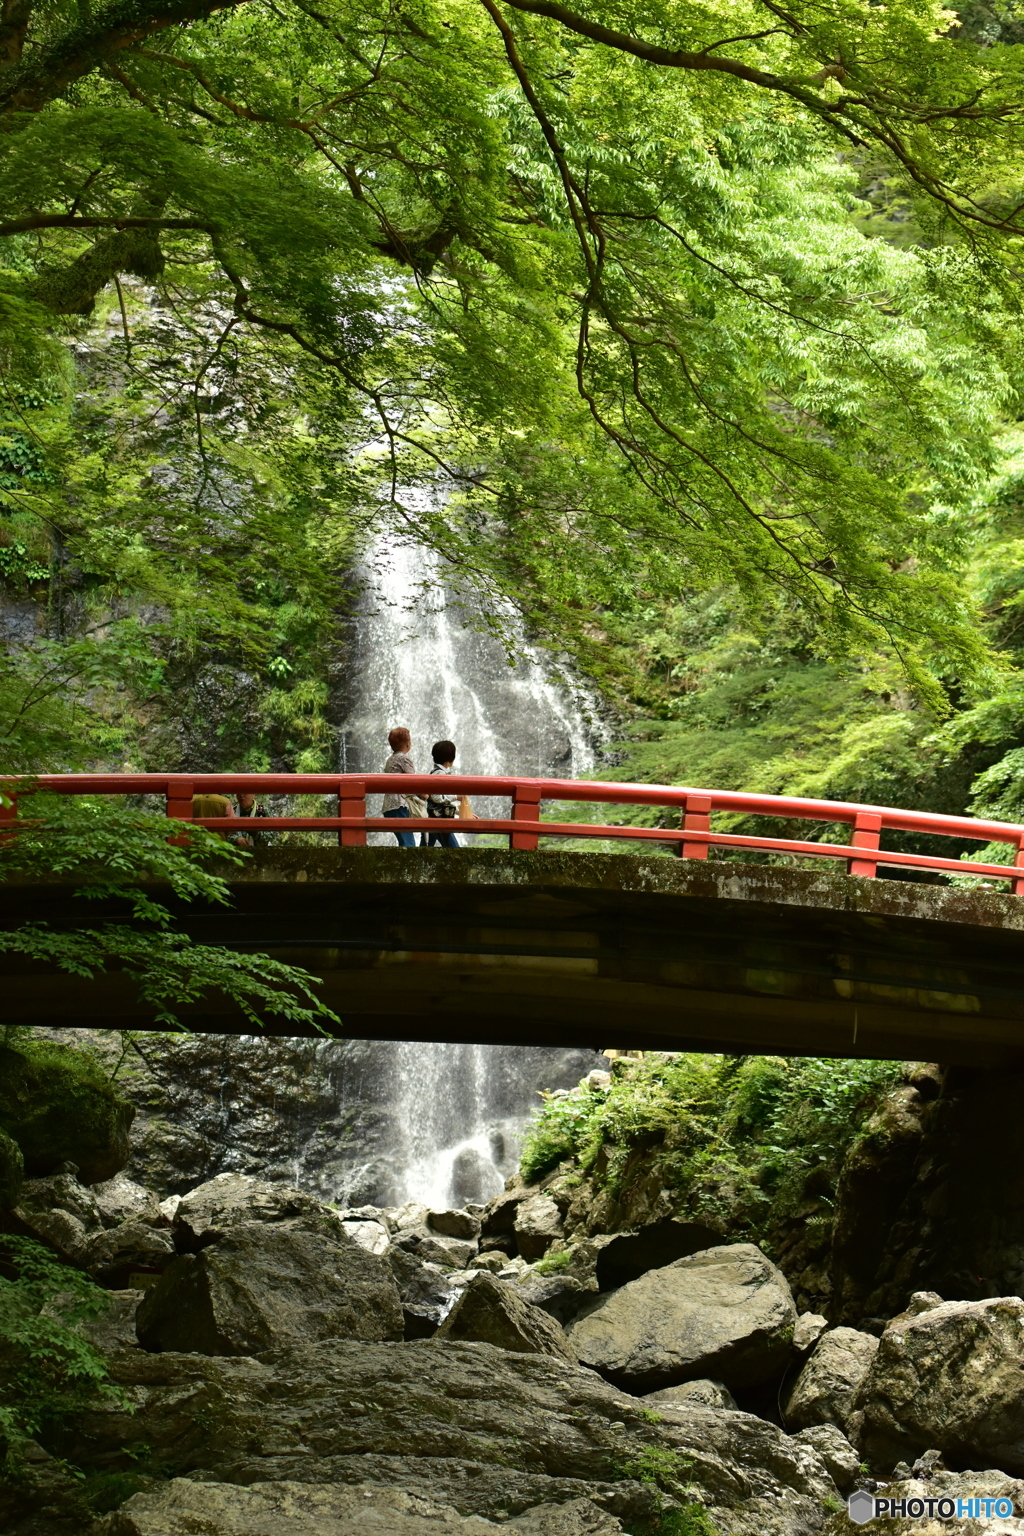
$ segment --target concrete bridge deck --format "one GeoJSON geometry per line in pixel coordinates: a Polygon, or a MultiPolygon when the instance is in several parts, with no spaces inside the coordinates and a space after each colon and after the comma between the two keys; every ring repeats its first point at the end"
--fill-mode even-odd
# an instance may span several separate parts
{"type": "MultiPolygon", "coordinates": [[[[619,854],[346,847],[273,849],[257,852],[244,870],[226,869],[237,903],[233,909],[177,907],[184,927],[197,941],[256,949],[305,967],[322,979],[322,995],[352,1037],[926,1059],[986,1067],[1024,1065],[1024,905],[1019,896],[785,868],[619,854]]],[[[87,981],[0,956],[0,1022],[138,1028],[153,1024],[125,976],[110,975],[87,981]]],[[[57,878],[0,885],[0,923],[79,921],[99,915],[99,904],[74,899],[73,887],[57,878]]],[[[213,998],[181,1013],[193,1031],[248,1033],[251,1027],[226,1001],[213,998]]],[[[270,1021],[267,1033],[295,1033],[270,1021]]]]}

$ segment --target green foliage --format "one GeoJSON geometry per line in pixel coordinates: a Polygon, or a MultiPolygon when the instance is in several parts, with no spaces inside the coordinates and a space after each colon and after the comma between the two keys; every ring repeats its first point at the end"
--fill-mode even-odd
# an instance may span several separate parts
{"type": "Polygon", "coordinates": [[[623,1528],[631,1536],[719,1536],[719,1531],[704,1506],[695,1502],[680,1508],[664,1511],[650,1520],[631,1523],[623,1528]]]}
{"type": "Polygon", "coordinates": [[[31,797],[32,816],[24,831],[0,844],[0,879],[31,878],[39,868],[78,882],[77,896],[121,908],[124,917],[83,917],[81,925],[68,930],[37,922],[0,934],[0,951],[23,955],[87,978],[112,968],[125,971],[135,984],[141,999],[153,1008],[154,1022],[175,1026],[181,1023],[175,1010],[213,991],[220,991],[239,1007],[253,1026],[261,1027],[261,1012],[272,1013],[298,1025],[322,1029],[323,1023],[339,1021],[317,998],[311,973],[259,954],[249,955],[195,942],[174,928],[170,910],[143,885],[162,884],[179,900],[227,904],[230,892],[224,876],[206,867],[210,860],[237,865],[249,855],[203,828],[191,827],[184,847],[169,842],[167,817],[91,799],[41,795],[31,797]]]}
{"type": "Polygon", "coordinates": [[[537,1273],[546,1274],[558,1273],[571,1267],[573,1256],[567,1249],[557,1252],[549,1252],[536,1262],[533,1268],[537,1273]]]}
{"type": "Polygon", "coordinates": [[[541,16],[532,0],[476,7],[333,0],[326,11],[260,0],[159,9],[139,0],[130,41],[96,15],[33,13],[0,67],[0,113],[8,122],[0,181],[0,547],[27,552],[12,581],[47,568],[51,613],[147,613],[155,661],[189,670],[225,656],[258,672],[262,752],[318,755],[327,740],[320,700],[340,561],[385,510],[463,573],[512,599],[539,632],[618,683],[594,620],[632,622],[653,603],[728,586],[748,617],[777,600],[805,614],[823,653],[857,657],[884,648],[932,701],[946,678],[978,676],[985,654],[959,576],[964,544],[956,518],[991,463],[990,424],[1017,391],[1017,53],[975,30],[951,37],[945,11],[915,0],[884,7],[843,0],[780,15],[760,3],[623,9],[594,37],[592,6],[541,16]],[[920,242],[898,249],[888,221],[861,194],[884,183],[888,201],[912,211],[920,242]]]}
{"type": "Polygon", "coordinates": [[[93,1055],[41,1037],[21,1042],[20,1048],[0,1047],[0,1126],[20,1147],[27,1173],[35,1178],[50,1173],[63,1162],[72,1161],[78,1168],[84,1184],[110,1179],[125,1165],[128,1155],[128,1135],[135,1107],[119,1097],[93,1055]]]}
{"type": "Polygon", "coordinates": [[[3,1236],[0,1256],[0,1440],[7,1471],[17,1467],[19,1444],[29,1437],[49,1438],[85,1407],[100,1400],[127,1407],[123,1392],[111,1383],[102,1355],[76,1331],[75,1324],[101,1314],[109,1305],[109,1295],[83,1274],[60,1263],[46,1248],[26,1238],[3,1236]]]}
{"type": "Polygon", "coordinates": [[[690,1217],[726,1217],[756,1236],[799,1204],[808,1184],[816,1178],[831,1186],[845,1154],[880,1097],[897,1078],[893,1063],[809,1058],[731,1057],[680,1054],[649,1056],[602,1090],[578,1089],[567,1095],[548,1094],[525,1140],[520,1168],[524,1178],[535,1180],[569,1158],[615,1195],[636,1152],[656,1145],[661,1175],[690,1217]]]}

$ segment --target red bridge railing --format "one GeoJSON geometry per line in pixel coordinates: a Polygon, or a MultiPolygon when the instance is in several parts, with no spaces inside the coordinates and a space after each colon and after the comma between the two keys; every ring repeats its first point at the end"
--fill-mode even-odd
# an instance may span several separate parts
{"type": "Polygon", "coordinates": [[[848,875],[874,877],[880,866],[973,875],[1009,882],[1013,894],[1024,894],[1024,826],[854,803],[666,786],[462,775],[445,776],[444,793],[511,800],[509,816],[467,820],[391,819],[367,814],[367,796],[399,791],[425,796],[439,787],[436,775],[225,774],[125,774],[113,775],[43,775],[29,781],[0,781],[9,805],[0,807],[0,823],[9,827],[17,818],[19,796],[38,791],[77,795],[156,795],[165,799],[167,815],[180,822],[193,821],[192,796],[202,793],[337,797],[337,815],[269,815],[257,823],[237,818],[194,818],[200,825],[222,831],[335,830],[341,847],[365,846],[367,831],[446,831],[507,834],[512,850],[536,850],[541,837],[617,840],[671,844],[683,858],[707,859],[710,848],[758,851],[799,857],[843,860],[848,875]],[[896,831],[1008,845],[1014,854],[1011,863],[997,864],[882,849],[882,833],[896,831]],[[711,818],[718,812],[850,826],[850,843],[738,834],[715,829],[711,818]],[[542,807],[554,802],[658,808],[668,813],[669,826],[641,827],[616,823],[541,820],[542,807]]]}

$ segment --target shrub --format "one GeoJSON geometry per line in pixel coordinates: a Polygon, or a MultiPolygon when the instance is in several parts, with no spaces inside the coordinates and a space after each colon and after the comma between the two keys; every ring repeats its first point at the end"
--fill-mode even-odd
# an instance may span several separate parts
{"type": "Polygon", "coordinates": [[[22,1149],[26,1172],[32,1177],[45,1175],[67,1160],[77,1165],[84,1184],[112,1178],[128,1161],[128,1133],[135,1111],[132,1104],[118,1096],[98,1062],[88,1053],[43,1038],[19,1049],[0,1045],[0,1126],[22,1149]]]}
{"type": "Polygon", "coordinates": [[[6,1235],[0,1238],[4,1274],[0,1273],[0,1453],[8,1469],[17,1462],[19,1444],[37,1435],[44,1439],[60,1429],[70,1417],[99,1398],[125,1405],[122,1392],[111,1383],[103,1357],[75,1328],[84,1319],[99,1315],[110,1305],[110,1296],[87,1276],[61,1263],[45,1248],[30,1239],[6,1235]]]}

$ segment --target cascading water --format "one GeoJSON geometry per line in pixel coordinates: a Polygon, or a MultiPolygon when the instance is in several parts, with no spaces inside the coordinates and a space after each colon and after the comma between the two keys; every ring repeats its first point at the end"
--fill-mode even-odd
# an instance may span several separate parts
{"type": "MultiPolygon", "coordinates": [[[[468,774],[582,778],[593,766],[599,728],[586,691],[555,678],[539,652],[522,641],[512,666],[500,641],[486,629],[473,627],[463,601],[453,602],[443,586],[443,564],[435,553],[393,537],[382,539],[370,550],[356,574],[362,593],[353,618],[348,698],[340,740],[340,769],[345,772],[380,771],[388,754],[387,731],[398,724],[411,730],[416,767],[428,772],[433,741],[451,738],[459,749],[455,768],[468,774]]],[[[487,1046],[398,1042],[374,1049],[390,1053],[384,1072],[390,1112],[389,1143],[363,1171],[363,1197],[374,1179],[377,1201],[391,1204],[414,1198],[434,1206],[485,1200],[498,1191],[515,1164],[521,1133],[539,1087],[568,1086],[598,1061],[594,1052],[487,1046]]],[[[370,842],[394,848],[395,857],[431,857],[426,850],[399,850],[390,834],[371,834],[370,842]]],[[[482,815],[489,811],[486,799],[475,802],[482,815]]],[[[502,814],[506,803],[494,801],[494,814],[502,814]]]]}
{"type": "Polygon", "coordinates": [[[504,646],[493,634],[468,626],[464,604],[453,604],[443,585],[441,560],[431,551],[406,543],[382,540],[369,552],[357,574],[362,593],[353,621],[350,699],[340,741],[341,771],[379,772],[389,752],[386,737],[391,726],[404,725],[411,730],[416,768],[430,771],[430,748],[437,739],[452,739],[458,748],[457,769],[469,774],[580,778],[592,768],[597,730],[593,707],[584,690],[555,679],[537,650],[521,642],[518,661],[510,667],[504,646]]]}

